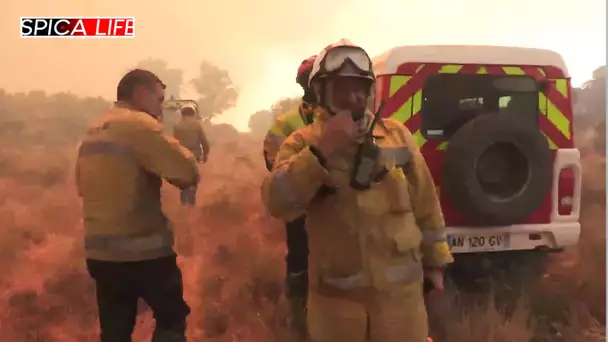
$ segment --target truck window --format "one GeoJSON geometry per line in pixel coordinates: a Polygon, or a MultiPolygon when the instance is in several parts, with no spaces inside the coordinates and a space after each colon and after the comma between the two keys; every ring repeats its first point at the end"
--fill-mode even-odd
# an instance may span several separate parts
{"type": "Polygon", "coordinates": [[[539,86],[535,79],[528,76],[497,75],[437,74],[430,77],[423,88],[422,121],[422,133],[425,138],[432,139],[447,140],[466,123],[481,114],[506,115],[512,115],[514,120],[521,120],[538,127],[538,96],[539,86]]]}

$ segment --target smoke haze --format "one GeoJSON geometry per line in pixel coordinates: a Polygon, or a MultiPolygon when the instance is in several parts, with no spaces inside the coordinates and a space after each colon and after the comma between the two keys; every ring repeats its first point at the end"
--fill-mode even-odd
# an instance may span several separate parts
{"type": "Polygon", "coordinates": [[[0,14],[0,40],[2,51],[0,87],[12,92],[40,89],[49,92],[65,92],[114,99],[116,82],[124,72],[141,60],[151,57],[168,60],[169,66],[186,70],[186,80],[194,77],[200,60],[208,60],[228,70],[241,91],[237,106],[223,115],[219,121],[227,122],[242,130],[246,130],[249,116],[284,97],[298,95],[300,90],[294,81],[296,67],[303,58],[316,53],[326,45],[344,36],[363,46],[372,56],[398,45],[415,44],[477,44],[510,45],[553,49],[562,54],[568,64],[575,85],[590,78],[592,70],[606,62],[606,2],[602,0],[580,0],[575,2],[563,0],[514,0],[502,3],[480,0],[431,0],[418,2],[390,0],[367,1],[363,0],[305,1],[281,0],[227,0],[219,3],[206,0],[175,0],[168,2],[156,2],[113,0],[6,1],[0,14]],[[136,38],[108,40],[19,39],[19,16],[136,16],[136,38]]]}

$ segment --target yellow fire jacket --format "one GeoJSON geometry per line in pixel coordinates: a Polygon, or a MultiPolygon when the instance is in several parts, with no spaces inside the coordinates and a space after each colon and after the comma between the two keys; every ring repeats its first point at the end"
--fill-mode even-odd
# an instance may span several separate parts
{"type": "Polygon", "coordinates": [[[203,152],[209,153],[209,143],[200,121],[194,116],[190,117],[183,117],[174,127],[174,136],[182,145],[187,147],[199,160],[203,152]]]}
{"type": "MultiPolygon", "coordinates": [[[[309,241],[309,271],[312,287],[325,282],[333,287],[346,288],[369,286],[382,290],[396,283],[408,283],[421,279],[423,266],[439,267],[453,261],[447,244],[443,218],[431,175],[411,133],[402,124],[386,119],[380,120],[374,130],[373,135],[382,152],[381,162],[388,172],[383,178],[364,191],[355,191],[349,184],[357,147],[356,143],[329,157],[324,166],[309,148],[317,142],[329,114],[321,113],[313,124],[292,134],[281,147],[271,173],[265,178],[262,188],[262,196],[272,216],[289,221],[306,212],[309,241]]],[[[368,122],[373,114],[367,112],[368,122]]]]}
{"type": "Polygon", "coordinates": [[[278,116],[269,130],[264,140],[264,156],[267,168],[270,172],[276,156],[282,143],[294,132],[312,123],[313,121],[313,110],[311,105],[302,102],[299,106],[292,109],[285,113],[278,116]]]}
{"type": "Polygon", "coordinates": [[[93,259],[112,261],[134,261],[150,259],[173,254],[173,236],[167,219],[161,210],[161,196],[160,191],[163,179],[180,188],[187,188],[197,185],[199,178],[198,168],[193,154],[180,145],[178,141],[162,133],[162,127],[154,118],[145,113],[132,110],[118,104],[93,122],[79,148],[76,166],[76,185],[83,204],[86,256],[93,259]]]}

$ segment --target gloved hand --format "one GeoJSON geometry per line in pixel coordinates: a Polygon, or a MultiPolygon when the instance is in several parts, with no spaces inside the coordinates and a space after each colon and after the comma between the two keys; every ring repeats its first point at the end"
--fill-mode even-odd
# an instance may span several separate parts
{"type": "Polygon", "coordinates": [[[326,159],[337,150],[339,150],[351,143],[356,139],[358,130],[358,125],[353,119],[350,111],[344,111],[338,113],[325,122],[322,132],[316,147],[326,159]]]}

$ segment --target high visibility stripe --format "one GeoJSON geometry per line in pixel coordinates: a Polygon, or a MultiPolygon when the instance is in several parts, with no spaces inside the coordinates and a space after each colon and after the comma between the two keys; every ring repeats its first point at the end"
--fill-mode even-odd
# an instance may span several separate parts
{"type": "MultiPolygon", "coordinates": [[[[420,111],[422,104],[422,90],[420,89],[412,96],[405,101],[390,117],[392,119],[397,121],[401,123],[405,123],[408,119],[415,115],[420,111]]],[[[392,96],[409,82],[413,78],[410,76],[392,76],[389,87],[389,96],[392,96]]]]}
{"type": "Polygon", "coordinates": [[[411,115],[415,115],[419,113],[421,109],[422,105],[422,99],[423,101],[422,94],[422,89],[414,94],[414,100],[412,113],[414,113],[411,115]]]}
{"type": "Polygon", "coordinates": [[[572,108],[572,103],[568,97],[564,97],[556,88],[555,80],[552,80],[549,84],[547,88],[544,92],[550,101],[563,112],[567,113],[571,112],[572,108]]]}
{"type": "Polygon", "coordinates": [[[283,137],[287,137],[295,131],[305,127],[305,124],[299,112],[292,115],[283,116],[272,125],[269,131],[276,136],[283,137]]]}
{"type": "Polygon", "coordinates": [[[277,136],[285,136],[284,132],[283,131],[283,127],[281,127],[276,121],[271,127],[269,131],[274,135],[277,136]]]}
{"type": "Polygon", "coordinates": [[[422,135],[421,131],[419,130],[412,134],[416,143],[419,147],[422,147],[426,141],[426,140],[422,135]]]}
{"type": "MultiPolygon", "coordinates": [[[[570,146],[572,125],[570,119],[564,114],[569,112],[568,90],[568,82],[559,69],[548,67],[525,67],[488,65],[482,66],[478,65],[428,64],[416,64],[412,63],[400,66],[398,72],[414,76],[404,76],[398,75],[391,77],[389,93],[390,97],[384,112],[388,116],[406,125],[414,134],[417,144],[421,146],[427,143],[420,130],[420,118],[416,115],[420,112],[423,98],[421,90],[427,77],[434,73],[442,73],[446,74],[455,73],[496,74],[519,75],[527,75],[539,80],[554,78],[555,82],[551,84],[548,90],[539,94],[539,108],[542,115],[540,122],[541,131],[546,135],[552,149],[570,146]]],[[[433,140],[434,144],[427,144],[429,148],[443,150],[447,149],[448,143],[433,140]]],[[[508,103],[509,97],[501,98],[501,107],[508,103]]]]}
{"type": "MultiPolygon", "coordinates": [[[[423,268],[422,263],[418,262],[405,264],[389,266],[383,270],[384,275],[387,281],[391,283],[408,284],[415,282],[423,276],[423,268]]],[[[351,290],[371,286],[371,279],[362,272],[355,273],[357,274],[344,277],[321,277],[320,280],[325,286],[331,287],[342,290],[351,290]]]]}
{"type": "Polygon", "coordinates": [[[556,90],[566,98],[568,98],[568,93],[567,80],[563,79],[557,79],[555,83],[556,90]]]}
{"type": "Polygon", "coordinates": [[[410,132],[414,132],[418,131],[421,127],[421,121],[422,123],[421,116],[422,115],[412,115],[414,116],[410,117],[405,124],[408,129],[410,132]]]}
{"type": "MultiPolygon", "coordinates": [[[[539,123],[543,134],[547,135],[549,142],[558,148],[562,148],[571,146],[571,122],[565,114],[571,110],[567,99],[568,91],[568,83],[566,79],[560,79],[548,84],[548,88],[543,92],[539,92],[539,110],[542,115],[539,123]]],[[[525,74],[540,80],[547,79],[547,73],[543,68],[537,67],[529,67],[524,68],[525,74]]]]}
{"type": "Polygon", "coordinates": [[[447,235],[444,229],[428,229],[424,230],[422,235],[423,235],[422,243],[427,244],[434,244],[438,242],[443,242],[447,241],[447,235]]]}
{"type": "Polygon", "coordinates": [[[439,73],[451,74],[455,74],[459,72],[462,69],[463,65],[445,65],[440,68],[439,73]]]}
{"type": "Polygon", "coordinates": [[[444,142],[441,142],[437,149],[441,151],[442,151],[446,149],[447,149],[448,143],[450,142],[446,141],[442,141],[444,142]]]}
{"type": "Polygon", "coordinates": [[[562,112],[548,99],[544,93],[539,92],[539,109],[544,116],[569,140],[571,139],[570,122],[562,112]]]}
{"type": "Polygon", "coordinates": [[[277,136],[285,136],[285,121],[281,120],[277,120],[271,125],[269,130],[270,132],[271,133],[277,136]]]}
{"type": "Polygon", "coordinates": [[[458,73],[465,74],[475,74],[479,70],[481,66],[480,65],[472,64],[465,64],[460,69],[458,73]]]}
{"type": "MultiPolygon", "coordinates": [[[[390,117],[390,118],[399,122],[404,123],[411,116],[412,112],[412,108],[411,97],[401,105],[390,117]]],[[[392,96],[408,82],[411,78],[411,76],[393,76],[390,81],[389,88],[389,96],[392,96]]]]}
{"type": "MultiPolygon", "coordinates": [[[[551,134],[562,134],[567,140],[571,140],[571,127],[570,122],[553,100],[558,100],[552,97],[547,97],[545,93],[539,91],[539,109],[541,113],[557,131],[551,134]]],[[[529,75],[538,78],[537,72],[546,77],[546,72],[541,68],[527,68],[529,69],[535,69],[527,73],[523,68],[517,67],[503,67],[504,74],[517,75],[529,75]]],[[[560,87],[567,95],[567,83],[565,80],[560,80],[560,87]]],[[[545,129],[549,129],[552,127],[545,126],[542,133],[546,134],[550,132],[543,131],[545,129]]],[[[560,146],[559,144],[555,144],[554,140],[550,140],[553,145],[560,146]]],[[[556,83],[556,90],[557,88],[557,81],[556,83]]],[[[556,91],[560,93],[562,91],[556,91]]]]}
{"type": "Polygon", "coordinates": [[[525,66],[527,67],[522,67],[526,75],[530,76],[534,78],[539,81],[543,81],[546,80],[546,75],[542,69],[542,68],[535,67],[531,67],[525,66]]]}
{"type": "Polygon", "coordinates": [[[291,128],[291,131],[287,132],[284,132],[286,136],[288,136],[295,131],[304,127],[305,127],[304,121],[303,120],[298,110],[298,115],[296,115],[288,116],[285,120],[285,121],[288,125],[287,129],[291,128]]]}
{"type": "Polygon", "coordinates": [[[411,153],[408,147],[394,147],[392,148],[380,148],[380,155],[384,165],[404,165],[408,163],[411,158],[411,153]]]}
{"type": "Polygon", "coordinates": [[[145,236],[124,236],[102,235],[95,235],[89,234],[85,236],[85,249],[91,251],[98,251],[122,253],[127,252],[135,252],[133,253],[161,250],[171,252],[174,241],[172,233],[167,231],[162,232],[145,236]]]}
{"type": "Polygon", "coordinates": [[[506,108],[510,102],[512,98],[510,97],[512,96],[504,96],[499,98],[499,108],[506,108]]]}
{"type": "Polygon", "coordinates": [[[393,76],[390,81],[389,92],[389,96],[392,96],[411,79],[411,76],[393,76]]]}
{"type": "Polygon", "coordinates": [[[538,104],[539,110],[542,114],[546,116],[547,108],[547,100],[545,95],[541,92],[540,94],[539,92],[539,99],[538,97],[539,102],[538,104]]]}
{"type": "MultiPolygon", "coordinates": [[[[538,106],[540,111],[542,115],[546,116],[547,110],[547,101],[545,96],[541,91],[539,94],[539,101],[538,106]]],[[[552,141],[546,133],[541,130],[542,133],[546,138],[548,142],[551,149],[558,149],[557,145],[552,141]]]]}
{"type": "Polygon", "coordinates": [[[559,149],[557,145],[543,132],[542,132],[546,139],[547,139],[550,149],[555,150],[559,149]]]}
{"type": "Polygon", "coordinates": [[[525,75],[525,74],[524,70],[520,67],[502,67],[502,68],[507,75],[525,75]]]}
{"type": "Polygon", "coordinates": [[[403,103],[403,104],[390,118],[399,122],[403,124],[404,123],[412,116],[413,110],[413,106],[412,106],[414,99],[414,97],[410,97],[407,101],[403,103]]]}
{"type": "Polygon", "coordinates": [[[395,113],[408,99],[421,90],[427,77],[437,72],[441,66],[437,64],[427,64],[423,65],[406,65],[398,67],[398,73],[411,74],[417,72],[412,78],[394,93],[392,97],[391,95],[386,102],[383,111],[389,117],[395,113]]]}

